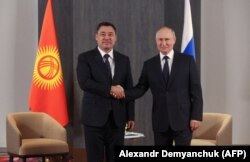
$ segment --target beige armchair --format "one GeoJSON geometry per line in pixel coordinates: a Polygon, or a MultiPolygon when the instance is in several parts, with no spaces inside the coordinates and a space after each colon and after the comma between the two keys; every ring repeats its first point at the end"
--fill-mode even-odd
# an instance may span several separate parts
{"type": "Polygon", "coordinates": [[[11,113],[7,115],[6,127],[7,131],[6,130],[7,136],[6,134],[7,140],[7,151],[10,156],[10,161],[13,162],[13,157],[19,157],[23,159],[23,162],[26,162],[26,158],[31,157],[42,157],[43,162],[45,162],[45,156],[61,156],[63,161],[65,161],[69,151],[69,147],[67,143],[66,131],[64,127],[60,125],[57,121],[48,115],[44,113],[36,112],[18,112],[16,113],[11,113]]]}
{"type": "Polygon", "coordinates": [[[232,117],[230,114],[214,113],[210,113],[207,112],[203,113],[203,120],[200,127],[196,130],[193,133],[192,142],[191,140],[191,145],[209,146],[210,145],[232,145],[232,117]]]}

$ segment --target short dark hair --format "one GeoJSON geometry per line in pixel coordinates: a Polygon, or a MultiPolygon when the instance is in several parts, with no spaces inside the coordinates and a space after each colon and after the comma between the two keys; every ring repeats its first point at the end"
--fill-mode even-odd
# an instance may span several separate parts
{"type": "Polygon", "coordinates": [[[111,26],[114,30],[116,34],[116,29],[115,25],[109,22],[103,22],[99,23],[96,29],[96,34],[102,26],[111,26]]]}

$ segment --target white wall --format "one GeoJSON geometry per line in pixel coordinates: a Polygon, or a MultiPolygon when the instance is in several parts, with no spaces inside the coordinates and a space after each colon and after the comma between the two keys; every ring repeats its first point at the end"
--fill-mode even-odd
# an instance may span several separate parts
{"type": "Polygon", "coordinates": [[[0,147],[6,147],[6,130],[5,126],[6,116],[9,112],[22,111],[29,111],[28,104],[28,98],[34,63],[37,48],[38,30],[38,4],[37,0],[0,0],[0,77],[1,75],[0,84],[0,107],[1,111],[0,116],[0,147]]]}
{"type": "Polygon", "coordinates": [[[201,0],[201,15],[201,72],[204,100],[204,107],[205,111],[220,112],[232,114],[233,118],[233,144],[250,144],[250,125],[250,71],[249,73],[250,65],[250,21],[249,17],[250,13],[250,0],[201,0]]]}

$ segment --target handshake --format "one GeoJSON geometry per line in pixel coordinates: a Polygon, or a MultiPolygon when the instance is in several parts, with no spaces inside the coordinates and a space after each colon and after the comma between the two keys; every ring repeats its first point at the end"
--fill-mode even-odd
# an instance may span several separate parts
{"type": "Polygon", "coordinates": [[[115,98],[118,99],[126,98],[125,97],[125,93],[123,87],[119,85],[114,85],[116,86],[111,86],[110,95],[115,98]]]}

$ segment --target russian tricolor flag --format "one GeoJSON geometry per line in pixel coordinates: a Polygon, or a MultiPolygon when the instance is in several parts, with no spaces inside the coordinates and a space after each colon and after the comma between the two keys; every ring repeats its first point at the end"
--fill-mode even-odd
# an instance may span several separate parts
{"type": "Polygon", "coordinates": [[[193,32],[192,18],[191,11],[190,2],[189,0],[185,0],[184,17],[184,23],[183,32],[182,41],[181,52],[190,55],[194,57],[195,60],[195,48],[193,32]]]}

